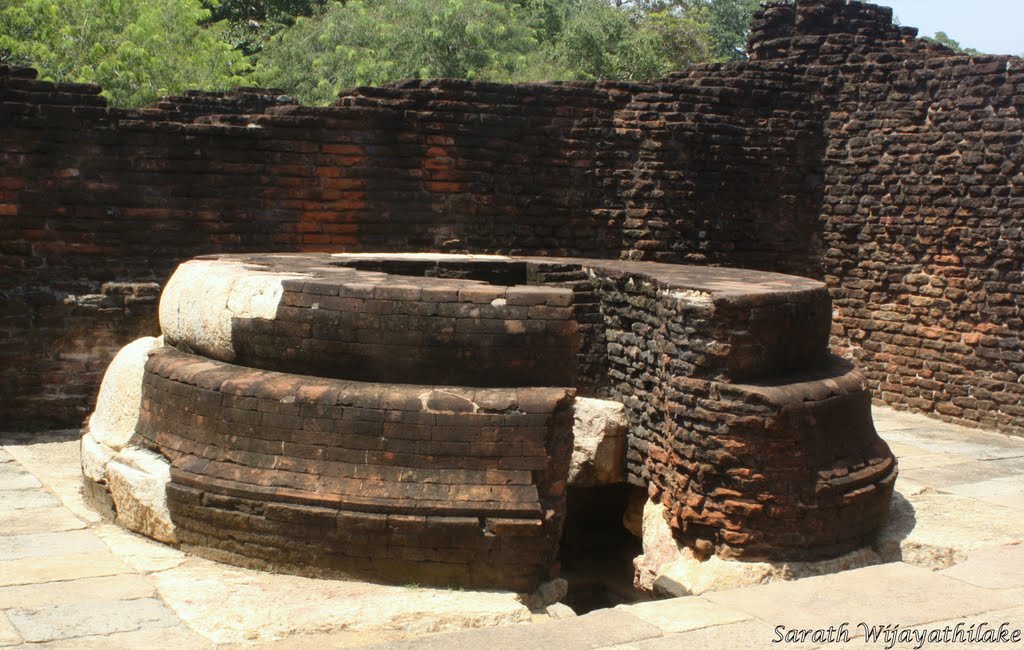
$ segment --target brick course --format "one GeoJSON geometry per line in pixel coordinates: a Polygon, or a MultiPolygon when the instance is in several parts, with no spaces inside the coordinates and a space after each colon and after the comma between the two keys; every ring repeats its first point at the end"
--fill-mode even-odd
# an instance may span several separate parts
{"type": "Polygon", "coordinates": [[[318,575],[326,572],[376,580],[530,591],[550,575],[565,513],[565,481],[572,442],[572,388],[481,389],[364,383],[254,370],[163,348],[150,356],[144,377],[142,407],[135,442],[166,455],[172,463],[167,501],[182,544],[193,551],[223,560],[318,575]]]}

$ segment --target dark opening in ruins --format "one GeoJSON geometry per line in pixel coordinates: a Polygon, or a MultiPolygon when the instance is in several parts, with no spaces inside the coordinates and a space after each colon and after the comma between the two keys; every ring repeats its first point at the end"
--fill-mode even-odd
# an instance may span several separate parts
{"type": "Polygon", "coordinates": [[[569,487],[567,491],[567,514],[559,551],[560,575],[569,582],[568,593],[564,602],[578,614],[627,603],[650,600],[651,596],[635,588],[633,559],[643,553],[641,539],[625,528],[623,519],[630,501],[631,492],[637,488],[624,483],[588,487],[569,487]]]}
{"type": "Polygon", "coordinates": [[[352,258],[345,258],[331,263],[334,265],[368,271],[387,273],[391,275],[481,281],[489,284],[510,286],[514,285],[535,284],[529,281],[526,262],[480,260],[461,261],[441,259],[412,260],[408,259],[352,258]]]}

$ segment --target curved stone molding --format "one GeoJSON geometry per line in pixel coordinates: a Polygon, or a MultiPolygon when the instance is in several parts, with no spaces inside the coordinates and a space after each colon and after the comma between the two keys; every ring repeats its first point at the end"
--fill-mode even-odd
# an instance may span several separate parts
{"type": "Polygon", "coordinates": [[[548,575],[554,561],[565,510],[564,489],[572,443],[572,389],[561,388],[476,389],[363,383],[253,370],[166,349],[154,353],[146,366],[137,442],[172,459],[167,501],[182,544],[201,553],[236,563],[283,567],[302,573],[335,573],[389,581],[531,590],[548,575]]]}

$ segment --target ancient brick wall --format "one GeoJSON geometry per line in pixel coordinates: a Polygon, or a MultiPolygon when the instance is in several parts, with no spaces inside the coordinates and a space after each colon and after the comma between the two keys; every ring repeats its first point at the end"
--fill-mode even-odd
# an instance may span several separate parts
{"type": "Polygon", "coordinates": [[[956,423],[977,423],[1015,433],[1024,433],[1024,351],[1021,344],[1024,246],[1021,215],[1024,202],[1024,61],[1013,56],[960,56],[941,46],[914,38],[916,29],[891,25],[891,10],[870,5],[829,1],[768,8],[755,23],[750,52],[757,61],[779,60],[794,66],[817,85],[828,139],[822,209],[824,273],[836,306],[833,347],[863,368],[878,399],[900,407],[937,414],[956,423]]]}
{"type": "Polygon", "coordinates": [[[755,69],[719,73],[705,86],[698,75],[644,85],[577,83],[515,86],[448,81],[427,81],[352,90],[330,108],[301,108],[276,92],[242,89],[233,94],[191,93],[136,112],[106,109],[96,87],[40,82],[31,70],[0,68],[0,148],[3,287],[1,413],[10,422],[75,423],[87,413],[103,367],[121,343],[153,327],[154,296],[140,289],[129,310],[95,306],[106,282],[162,284],[177,263],[204,252],[271,250],[440,250],[629,257],[812,271],[813,202],[803,201],[796,190],[815,179],[818,160],[794,134],[809,124],[819,133],[810,105],[796,92],[760,104],[773,81],[755,69]]]}
{"type": "Polygon", "coordinates": [[[103,368],[119,344],[152,327],[155,305],[150,283],[162,283],[176,264],[203,252],[271,250],[437,250],[569,255],[716,264],[792,272],[826,279],[835,300],[834,348],[863,367],[878,400],[960,421],[1024,433],[1024,356],[1020,345],[1022,164],[1021,125],[1022,64],[1014,57],[966,57],[916,38],[914,29],[894,26],[887,9],[836,0],[799,1],[795,6],[770,6],[754,20],[748,63],[700,66],[648,84],[574,83],[511,86],[450,81],[420,81],[349,91],[331,108],[298,107],[276,91],[244,89],[232,94],[194,93],[135,112],[106,109],[96,87],[38,82],[29,70],[0,68],[0,357],[0,414],[9,422],[74,423],[86,414],[103,368]]]}

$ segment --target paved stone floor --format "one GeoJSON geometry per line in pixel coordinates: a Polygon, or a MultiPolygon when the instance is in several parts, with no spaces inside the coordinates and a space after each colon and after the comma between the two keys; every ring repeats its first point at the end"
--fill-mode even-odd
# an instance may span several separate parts
{"type": "Polygon", "coordinates": [[[910,635],[987,629],[1007,623],[1007,634],[1024,629],[1024,481],[1024,440],[956,426],[876,407],[876,427],[898,455],[901,471],[890,524],[873,545],[889,563],[818,577],[617,607],[571,618],[536,622],[511,595],[306,579],[222,566],[146,540],[101,519],[80,496],[76,432],[0,433],[0,647],[41,648],[232,648],[256,645],[279,648],[365,647],[392,648],[624,648],[1013,647],[1008,643],[968,644],[962,640],[943,643],[910,635]],[[904,637],[865,640],[865,625],[898,629],[904,637]],[[830,626],[850,640],[830,645],[821,640],[830,626]],[[794,641],[804,629],[823,631],[794,641]]]}

